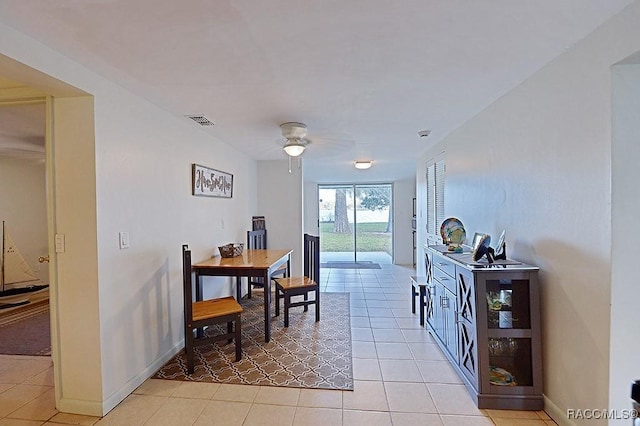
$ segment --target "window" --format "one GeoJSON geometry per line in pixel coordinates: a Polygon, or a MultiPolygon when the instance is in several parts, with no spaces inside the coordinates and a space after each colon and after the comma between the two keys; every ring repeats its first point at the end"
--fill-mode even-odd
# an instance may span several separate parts
{"type": "Polygon", "coordinates": [[[444,160],[438,160],[427,166],[427,174],[426,178],[427,188],[427,230],[428,238],[435,237],[439,238],[439,227],[444,219],[444,193],[445,167],[444,160]]]}

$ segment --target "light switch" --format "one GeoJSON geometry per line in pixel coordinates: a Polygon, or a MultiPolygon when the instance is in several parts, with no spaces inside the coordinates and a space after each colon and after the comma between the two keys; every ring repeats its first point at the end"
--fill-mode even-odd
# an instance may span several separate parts
{"type": "Polygon", "coordinates": [[[56,253],[64,253],[65,251],[65,235],[63,234],[56,234],[55,237],[55,249],[56,253]]]}
{"type": "Polygon", "coordinates": [[[129,238],[129,233],[127,232],[120,232],[119,235],[119,243],[120,249],[126,249],[130,247],[129,238]]]}

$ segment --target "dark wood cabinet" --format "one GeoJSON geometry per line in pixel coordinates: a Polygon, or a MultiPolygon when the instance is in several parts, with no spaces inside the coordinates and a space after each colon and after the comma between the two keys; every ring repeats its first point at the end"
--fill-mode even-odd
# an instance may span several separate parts
{"type": "Polygon", "coordinates": [[[490,265],[472,261],[471,254],[449,254],[444,246],[425,246],[428,285],[426,325],[463,381],[479,408],[538,410],[543,408],[539,293],[537,280],[538,268],[509,260],[490,265]]]}

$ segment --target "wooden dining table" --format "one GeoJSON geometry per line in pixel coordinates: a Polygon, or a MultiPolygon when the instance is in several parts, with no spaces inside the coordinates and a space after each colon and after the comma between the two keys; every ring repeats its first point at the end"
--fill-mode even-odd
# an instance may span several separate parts
{"type": "Polygon", "coordinates": [[[287,276],[290,276],[290,261],[292,250],[274,249],[245,249],[241,255],[235,257],[225,258],[218,256],[193,264],[191,269],[195,272],[196,288],[196,300],[202,300],[203,292],[202,276],[221,276],[236,277],[236,300],[241,301],[241,277],[256,277],[263,278],[264,284],[264,308],[265,330],[265,342],[270,342],[270,330],[271,274],[286,263],[287,271],[287,276]]]}

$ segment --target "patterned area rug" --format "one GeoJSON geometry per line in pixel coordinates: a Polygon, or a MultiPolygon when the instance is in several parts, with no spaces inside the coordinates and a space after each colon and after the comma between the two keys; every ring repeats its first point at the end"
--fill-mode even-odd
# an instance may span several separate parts
{"type": "Polygon", "coordinates": [[[3,312],[0,315],[0,354],[15,355],[26,355],[47,356],[51,354],[50,316],[48,299],[3,312]]]}
{"type": "Polygon", "coordinates": [[[253,299],[241,301],[244,311],[242,315],[242,361],[235,362],[234,343],[218,342],[196,347],[196,359],[194,375],[186,375],[186,362],[183,350],[159,370],[152,378],[189,381],[288,387],[353,390],[353,377],[351,343],[349,293],[321,293],[321,322],[315,323],[315,307],[311,305],[306,313],[301,308],[293,308],[290,312],[290,328],[283,328],[283,311],[278,317],[272,317],[272,334],[270,343],[264,343],[264,322],[263,297],[255,291],[253,299]]]}

